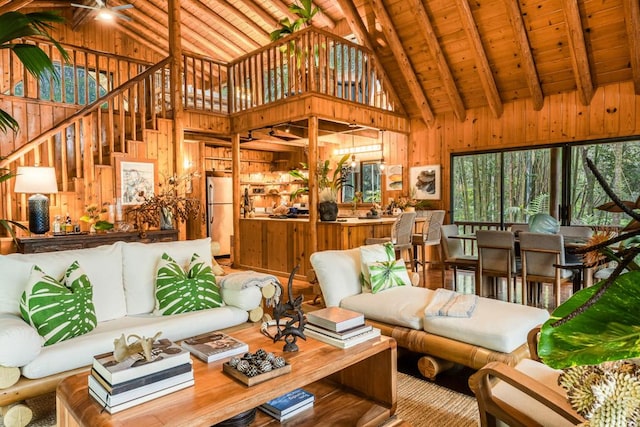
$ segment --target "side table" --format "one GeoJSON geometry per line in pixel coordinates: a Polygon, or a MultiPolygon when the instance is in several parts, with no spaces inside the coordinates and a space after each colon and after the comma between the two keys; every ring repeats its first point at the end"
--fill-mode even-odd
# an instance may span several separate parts
{"type": "Polygon", "coordinates": [[[17,252],[26,254],[33,253],[49,252],[63,250],[90,248],[114,243],[118,241],[150,243],[168,241],[174,241],[178,240],[178,229],[171,230],[154,230],[146,232],[145,238],[141,238],[138,232],[113,232],[89,234],[74,234],[54,236],[34,236],[17,238],[17,252]]]}

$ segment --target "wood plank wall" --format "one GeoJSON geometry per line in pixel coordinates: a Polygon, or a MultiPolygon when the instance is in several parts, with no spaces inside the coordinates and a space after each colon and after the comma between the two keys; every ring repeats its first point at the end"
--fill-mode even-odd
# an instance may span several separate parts
{"type": "Polygon", "coordinates": [[[451,113],[438,116],[432,129],[417,120],[411,120],[412,132],[409,139],[409,166],[432,164],[442,164],[442,198],[437,205],[448,210],[451,195],[449,190],[450,174],[450,153],[469,153],[481,151],[564,143],[640,135],[640,96],[634,94],[633,82],[598,87],[589,106],[581,105],[576,92],[558,94],[545,97],[543,109],[536,112],[530,99],[505,103],[503,117],[496,119],[488,108],[469,109],[465,122],[461,122],[451,113]]]}

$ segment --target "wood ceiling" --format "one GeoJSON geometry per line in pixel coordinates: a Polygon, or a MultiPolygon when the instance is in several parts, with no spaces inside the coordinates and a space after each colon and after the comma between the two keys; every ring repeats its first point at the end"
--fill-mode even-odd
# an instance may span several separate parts
{"type": "MultiPolygon", "coordinates": [[[[361,43],[374,48],[408,115],[432,122],[435,115],[451,112],[463,121],[469,108],[488,107],[496,117],[501,117],[505,103],[518,99],[527,99],[534,110],[542,108],[545,96],[575,90],[584,106],[589,104],[598,86],[633,80],[636,94],[640,94],[640,17],[639,0],[315,0],[323,12],[314,19],[313,25],[341,35],[355,34],[361,43]]],[[[288,0],[181,0],[183,49],[224,61],[230,61],[269,43],[269,34],[283,17],[294,18],[287,8],[288,0]]],[[[136,7],[121,11],[133,21],[117,20],[113,25],[142,44],[165,55],[168,51],[167,0],[108,0],[109,7],[131,3],[136,7]]],[[[27,11],[49,8],[70,8],[70,1],[0,0],[0,12],[22,8],[27,11]]],[[[73,26],[94,25],[92,11],[73,7],[73,26]]],[[[77,0],[94,6],[96,0],[77,0]]]]}

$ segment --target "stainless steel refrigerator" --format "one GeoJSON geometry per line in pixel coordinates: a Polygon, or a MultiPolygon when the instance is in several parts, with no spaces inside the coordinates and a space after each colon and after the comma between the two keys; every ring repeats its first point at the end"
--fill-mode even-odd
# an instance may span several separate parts
{"type": "Polygon", "coordinates": [[[217,255],[225,256],[231,254],[231,237],[233,234],[233,210],[232,177],[221,177],[207,176],[207,213],[208,235],[214,242],[218,242],[220,246],[220,251],[217,255]]]}

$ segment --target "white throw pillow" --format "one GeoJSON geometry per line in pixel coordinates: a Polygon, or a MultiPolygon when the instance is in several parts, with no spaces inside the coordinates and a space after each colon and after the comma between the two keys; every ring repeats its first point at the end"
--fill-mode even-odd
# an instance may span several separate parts
{"type": "Polygon", "coordinates": [[[362,292],[362,287],[360,283],[360,250],[357,248],[346,250],[328,250],[313,253],[310,257],[310,261],[315,273],[322,291],[323,298],[326,306],[339,306],[342,299],[349,296],[358,294],[362,292]]]}
{"type": "Polygon", "coordinates": [[[8,314],[0,314],[0,366],[13,367],[20,367],[26,365],[37,357],[40,353],[44,340],[37,332],[35,328],[32,327],[22,319],[14,315],[8,314]]]}

